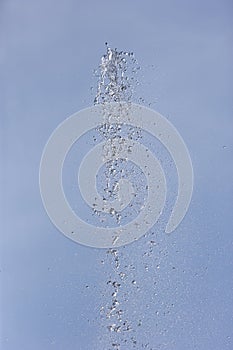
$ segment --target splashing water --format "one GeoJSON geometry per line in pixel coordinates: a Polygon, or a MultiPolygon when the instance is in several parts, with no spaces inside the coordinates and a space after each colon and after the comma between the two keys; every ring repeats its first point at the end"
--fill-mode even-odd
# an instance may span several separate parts
{"type": "MultiPolygon", "coordinates": [[[[138,83],[136,77],[136,73],[140,68],[132,52],[120,51],[116,49],[111,49],[106,43],[106,53],[102,56],[99,68],[95,73],[98,78],[97,92],[93,103],[101,105],[103,114],[103,123],[99,126],[97,130],[105,142],[102,151],[102,157],[106,168],[105,173],[104,200],[111,201],[120,197],[119,187],[120,188],[119,180],[126,171],[126,158],[121,155],[132,152],[127,143],[127,139],[135,141],[140,138],[140,131],[138,127],[133,127],[125,133],[123,130],[123,121],[126,121],[129,110],[129,106],[132,101],[135,88],[138,83]],[[116,102],[119,104],[113,108],[108,104],[116,102]],[[121,162],[121,168],[118,167],[121,162]]],[[[121,211],[115,209],[110,207],[107,214],[110,214],[111,217],[119,226],[121,222],[121,211]]],[[[96,203],[93,203],[94,211],[95,215],[100,217],[102,221],[106,222],[110,220],[96,209],[96,203]]],[[[121,229],[117,229],[113,244],[117,242],[121,229]]]]}
{"type": "MultiPolygon", "coordinates": [[[[137,72],[140,68],[132,52],[120,51],[116,49],[111,49],[106,43],[106,53],[102,56],[98,71],[95,72],[98,78],[97,92],[94,100],[94,104],[98,104],[102,106],[103,114],[103,124],[99,126],[97,130],[105,141],[102,152],[103,159],[106,163],[104,192],[106,200],[110,201],[115,199],[118,195],[119,183],[119,167],[121,175],[125,172],[124,163],[127,159],[121,159],[122,152],[126,154],[131,151],[125,143],[126,137],[134,142],[138,141],[141,136],[141,130],[135,127],[132,127],[123,133],[122,116],[127,122],[127,117],[129,106],[133,99],[135,89],[138,84],[137,77],[137,72]],[[118,102],[120,110],[112,110],[108,105],[112,102],[118,102]],[[118,116],[121,115],[121,120],[118,116]]],[[[110,345],[112,349],[119,350],[124,343],[128,348],[131,343],[134,349],[137,343],[134,335],[127,335],[135,332],[131,323],[125,314],[126,311],[125,306],[127,302],[127,298],[123,296],[122,287],[127,284],[127,280],[130,276],[131,282],[130,288],[136,285],[136,281],[135,276],[126,273],[127,263],[123,264],[124,258],[117,249],[111,249],[107,251],[106,261],[110,260],[112,270],[106,283],[108,290],[110,301],[100,307],[101,317],[107,320],[107,327],[109,334],[110,345]]],[[[116,211],[114,208],[110,208],[109,213],[114,218],[119,226],[121,222],[121,212],[116,211]]],[[[120,233],[120,229],[118,229],[114,240],[117,241],[120,233]]],[[[95,214],[100,215],[96,210],[95,214]]]]}
{"type": "Polygon", "coordinates": [[[99,71],[100,72],[96,71],[96,75],[98,76],[99,80],[97,89],[97,93],[94,100],[94,104],[97,104],[109,102],[132,102],[133,95],[135,87],[138,83],[136,79],[136,73],[140,68],[132,52],[121,51],[117,51],[117,49],[112,49],[106,44],[107,52],[102,56],[100,65],[99,66],[99,71]]]}
{"type": "MultiPolygon", "coordinates": [[[[148,278],[149,283],[156,285],[159,272],[160,262],[159,254],[163,254],[162,249],[157,256],[155,273],[151,261],[154,248],[158,248],[156,242],[151,239],[142,253],[141,246],[134,247],[132,251],[128,246],[126,255],[123,247],[119,249],[109,249],[102,261],[102,265],[106,267],[107,278],[105,282],[102,305],[100,307],[100,313],[103,331],[100,336],[101,348],[110,350],[131,349],[152,349],[148,341],[148,330],[143,328],[145,310],[141,310],[142,306],[139,301],[143,299],[143,287],[139,277],[145,274],[156,274],[156,279],[148,278]],[[136,256],[140,257],[140,262],[135,261],[136,256]],[[143,331],[145,340],[140,339],[143,331]]],[[[126,145],[125,140],[130,139],[132,143],[140,141],[142,136],[140,128],[131,127],[124,131],[124,119],[127,124],[127,117],[129,110],[130,104],[134,99],[134,92],[138,84],[137,73],[140,68],[132,52],[119,51],[106,45],[106,53],[102,56],[99,68],[94,74],[98,77],[97,92],[93,103],[102,106],[103,116],[103,123],[98,127],[97,131],[101,136],[104,142],[102,156],[105,163],[105,168],[102,192],[105,198],[109,202],[119,198],[119,180],[126,174],[135,172],[135,169],[127,170],[127,154],[131,149],[125,149],[126,145]],[[111,109],[108,104],[118,102],[119,110],[111,109]],[[126,158],[122,159],[122,153],[126,154],[126,158]]],[[[122,212],[110,206],[109,210],[106,214],[116,222],[116,235],[113,242],[117,242],[121,231],[122,212]]],[[[140,198],[138,188],[142,187],[138,174],[136,174],[135,191],[135,203],[139,203],[138,207],[131,204],[131,209],[139,211],[144,198],[140,198]]],[[[102,220],[104,214],[94,209],[94,214],[102,220]]],[[[157,297],[157,293],[153,292],[153,297],[157,297]]],[[[150,305],[146,305],[147,313],[150,305]]],[[[151,299],[153,304],[155,300],[151,299]]]]}

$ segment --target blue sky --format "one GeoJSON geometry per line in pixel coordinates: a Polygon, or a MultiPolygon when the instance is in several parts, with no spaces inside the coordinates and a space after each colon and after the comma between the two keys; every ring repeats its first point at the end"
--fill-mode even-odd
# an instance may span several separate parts
{"type": "MultiPolygon", "coordinates": [[[[192,158],[195,177],[193,199],[185,219],[171,236],[166,236],[155,227],[157,244],[147,262],[142,254],[148,251],[146,238],[120,250],[122,264],[135,266],[135,270],[128,269],[129,278],[136,278],[139,288],[134,290],[127,283],[123,288],[128,300],[127,304],[122,295],[122,305],[128,318],[133,322],[142,318],[142,327],[136,327],[132,334],[137,340],[138,349],[148,341],[152,349],[198,350],[225,350],[233,348],[233,281],[232,194],[233,186],[232,145],[233,120],[232,113],[232,1],[121,1],[55,1],[3,0],[0,5],[0,59],[2,71],[1,88],[1,136],[3,147],[2,159],[3,219],[1,242],[1,350],[109,349],[111,338],[105,327],[106,320],[100,318],[99,307],[109,301],[110,291],[106,285],[107,277],[113,273],[105,251],[81,246],[69,240],[56,230],[45,213],[39,193],[38,176],[41,153],[48,138],[57,125],[74,112],[92,105],[94,96],[91,87],[97,86],[93,74],[105,49],[106,41],[113,47],[134,52],[141,66],[140,81],[137,94],[173,123],[185,140],[192,158]],[[143,270],[146,263],[150,264],[148,274],[143,270]]],[[[129,334],[127,348],[134,348],[129,334]]]]}

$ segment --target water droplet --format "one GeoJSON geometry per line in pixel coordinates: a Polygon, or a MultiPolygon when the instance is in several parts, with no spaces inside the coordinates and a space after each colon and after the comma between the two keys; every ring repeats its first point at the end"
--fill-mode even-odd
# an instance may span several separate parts
{"type": "Polygon", "coordinates": [[[115,213],[116,213],[114,208],[110,208],[109,212],[111,215],[115,215],[115,213]]]}

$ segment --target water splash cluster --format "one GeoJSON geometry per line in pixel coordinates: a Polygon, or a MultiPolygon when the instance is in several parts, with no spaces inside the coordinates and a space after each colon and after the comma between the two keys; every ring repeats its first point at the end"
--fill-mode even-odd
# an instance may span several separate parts
{"type": "MultiPolygon", "coordinates": [[[[106,43],[106,52],[101,58],[99,69],[94,73],[98,78],[97,92],[94,100],[94,104],[98,104],[102,106],[103,116],[103,122],[97,129],[104,141],[102,152],[103,159],[106,163],[105,178],[106,183],[104,190],[106,200],[111,201],[119,197],[119,171],[120,177],[124,176],[124,165],[127,160],[127,155],[131,150],[126,143],[126,139],[130,139],[134,142],[138,141],[141,136],[140,128],[132,127],[125,132],[123,130],[124,120],[126,123],[130,104],[132,102],[135,88],[138,84],[137,77],[137,72],[140,68],[132,52],[120,51],[116,49],[111,49],[106,43]],[[111,107],[110,103],[117,102],[117,106],[111,107]],[[122,154],[126,156],[122,160],[122,154]]],[[[127,301],[122,292],[122,286],[125,286],[127,277],[125,270],[126,266],[122,266],[124,259],[119,253],[118,249],[111,249],[107,251],[106,261],[110,259],[112,270],[106,283],[110,301],[100,307],[101,317],[107,320],[107,328],[112,349],[120,349],[122,344],[127,344],[129,339],[135,348],[136,342],[135,337],[126,335],[132,332],[132,326],[125,314],[125,307],[123,307],[127,301]]],[[[115,220],[119,226],[117,230],[116,242],[120,234],[121,213],[110,207],[109,213],[115,220]]],[[[136,285],[136,280],[132,277],[132,285],[136,285]]]]}
{"type": "MultiPolygon", "coordinates": [[[[105,175],[104,198],[108,202],[117,199],[121,200],[119,189],[119,177],[122,178],[125,171],[124,166],[127,160],[127,154],[131,153],[131,149],[128,144],[127,140],[137,141],[141,137],[141,133],[140,129],[136,127],[132,127],[125,133],[123,125],[127,122],[127,118],[129,111],[130,103],[132,102],[135,88],[138,84],[137,77],[137,72],[140,68],[132,52],[122,51],[110,48],[106,42],[106,53],[101,57],[101,61],[99,66],[95,73],[98,78],[97,91],[94,100],[94,104],[100,105],[102,109],[103,121],[99,126],[97,131],[101,136],[104,141],[104,145],[102,151],[102,157],[106,166],[105,175]]],[[[107,214],[110,214],[111,217],[119,226],[121,222],[121,211],[110,207],[107,214]]],[[[94,202],[94,214],[100,217],[102,221],[107,219],[103,218],[103,213],[96,210],[94,202]]],[[[115,242],[117,242],[120,232],[120,227],[116,232],[115,242]]]]}
{"type": "Polygon", "coordinates": [[[94,100],[94,104],[104,103],[109,102],[120,102],[124,101],[128,102],[132,101],[134,90],[138,83],[136,77],[136,73],[140,68],[132,52],[123,51],[119,51],[115,49],[110,48],[106,42],[106,52],[101,58],[101,62],[99,66],[99,69],[95,72],[98,78],[98,82],[97,93],[94,100]]]}
{"type": "MultiPolygon", "coordinates": [[[[127,254],[124,247],[117,249],[109,249],[101,261],[106,271],[104,272],[107,276],[103,290],[103,298],[100,310],[103,330],[100,337],[101,348],[110,350],[137,349],[141,348],[152,350],[149,340],[150,330],[144,328],[145,309],[146,313],[159,302],[156,288],[160,271],[160,257],[165,253],[157,246],[155,237],[149,240],[144,248],[139,245],[132,250],[127,247],[127,254]],[[140,276],[148,275],[147,283],[154,288],[151,302],[143,306],[144,292],[142,282],[140,276]],[[152,261],[154,248],[158,249],[154,270],[152,261]],[[137,262],[134,257],[139,258],[137,262]]],[[[128,162],[127,155],[132,150],[127,147],[126,139],[132,140],[132,144],[140,141],[142,134],[140,128],[131,126],[125,130],[124,123],[126,125],[131,102],[133,102],[135,88],[138,84],[137,73],[140,68],[132,52],[119,51],[106,46],[106,53],[102,56],[98,71],[94,73],[98,76],[97,92],[93,103],[100,105],[102,109],[103,121],[97,130],[104,142],[102,150],[102,155],[106,168],[104,173],[105,183],[103,191],[106,201],[110,202],[119,199],[119,182],[126,172],[125,166],[128,162]],[[117,106],[113,102],[117,102],[117,106]]],[[[116,243],[121,233],[122,213],[110,206],[107,214],[116,221],[116,243]]],[[[136,199],[139,203],[138,207],[134,205],[136,212],[140,210],[141,200],[137,186],[143,187],[137,174],[135,171],[136,183],[134,183],[136,199]]],[[[156,308],[155,318],[158,318],[159,312],[156,308]]],[[[102,217],[100,212],[94,210],[95,214],[102,217]]],[[[156,320],[154,327],[158,327],[159,322],[156,320]]]]}

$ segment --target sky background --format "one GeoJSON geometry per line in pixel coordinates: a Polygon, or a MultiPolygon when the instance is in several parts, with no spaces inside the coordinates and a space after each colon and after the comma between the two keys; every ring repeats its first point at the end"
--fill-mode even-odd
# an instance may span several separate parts
{"type": "Polygon", "coordinates": [[[150,236],[119,250],[128,279],[122,289],[122,305],[125,315],[134,325],[132,333],[124,335],[126,342],[121,349],[192,350],[233,350],[233,222],[232,218],[233,166],[232,160],[233,134],[232,23],[233,3],[226,0],[125,1],[23,0],[0,0],[0,50],[1,78],[0,83],[1,155],[1,261],[0,276],[1,280],[0,321],[2,350],[66,350],[113,349],[114,336],[106,329],[107,323],[98,310],[111,299],[111,291],[107,285],[108,276],[114,277],[114,265],[106,251],[81,246],[64,237],[49,220],[41,202],[38,180],[40,158],[47,139],[60,122],[78,110],[92,105],[96,83],[93,73],[105,51],[105,42],[120,50],[133,51],[141,67],[138,96],[171,121],[183,137],[190,152],[194,170],[194,192],[189,210],[181,225],[168,237],[156,225],[150,236]],[[151,252],[147,242],[154,236],[157,243],[151,252]],[[129,282],[136,278],[138,288],[133,288],[129,282]]]}

